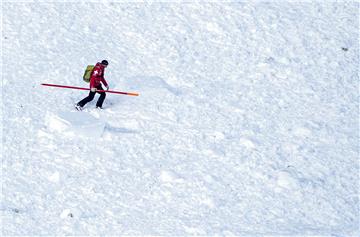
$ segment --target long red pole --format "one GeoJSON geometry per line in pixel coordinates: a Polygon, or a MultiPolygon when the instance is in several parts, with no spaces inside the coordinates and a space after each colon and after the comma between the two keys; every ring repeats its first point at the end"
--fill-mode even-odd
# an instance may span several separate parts
{"type": "MultiPolygon", "coordinates": [[[[71,86],[59,85],[53,84],[49,84],[43,83],[40,85],[53,87],[66,88],[70,89],[87,90],[91,90],[88,88],[79,87],[71,86]]],[[[139,96],[139,94],[137,93],[124,92],[108,90],[97,90],[97,92],[105,92],[119,94],[127,95],[132,96],[139,96]]]]}

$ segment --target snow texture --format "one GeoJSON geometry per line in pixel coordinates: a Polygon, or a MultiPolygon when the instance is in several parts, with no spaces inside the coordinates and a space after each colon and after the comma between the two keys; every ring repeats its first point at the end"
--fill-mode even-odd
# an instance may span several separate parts
{"type": "Polygon", "coordinates": [[[314,235],[359,236],[359,5],[358,1],[336,2],[315,1],[297,2],[159,2],[74,2],[38,1],[26,2],[4,1],[2,5],[2,98],[2,134],[1,205],[2,235],[247,235],[314,235]],[[44,87],[39,84],[46,83],[87,87],[81,76],[86,67],[103,59],[110,61],[105,75],[111,89],[139,93],[140,97],[107,94],[103,110],[94,109],[97,97],[80,112],[74,109],[75,104],[87,95],[86,91],[44,87]]]}
{"type": "Polygon", "coordinates": [[[45,124],[49,129],[51,131],[56,131],[68,136],[80,136],[80,135],[88,137],[101,137],[105,127],[105,123],[88,113],[68,112],[61,112],[56,115],[49,114],[46,118],[45,124]]]}

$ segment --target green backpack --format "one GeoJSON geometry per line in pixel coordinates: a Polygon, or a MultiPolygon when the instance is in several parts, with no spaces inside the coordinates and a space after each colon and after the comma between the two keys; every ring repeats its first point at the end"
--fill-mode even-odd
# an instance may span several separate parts
{"type": "Polygon", "coordinates": [[[95,66],[93,65],[88,65],[85,71],[83,76],[83,80],[88,83],[90,82],[90,77],[93,70],[95,66]]]}

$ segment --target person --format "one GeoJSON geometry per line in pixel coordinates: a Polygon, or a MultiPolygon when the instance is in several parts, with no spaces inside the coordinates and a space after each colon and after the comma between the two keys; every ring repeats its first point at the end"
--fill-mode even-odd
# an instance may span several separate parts
{"type": "Polygon", "coordinates": [[[96,108],[102,109],[102,106],[106,96],[106,93],[102,91],[102,92],[97,91],[100,90],[105,90],[102,88],[102,84],[107,88],[105,89],[109,90],[109,86],[104,77],[105,68],[109,65],[107,60],[102,60],[102,63],[98,62],[95,66],[91,73],[90,80],[90,90],[89,95],[80,101],[75,106],[77,110],[82,110],[83,108],[86,104],[94,99],[96,92],[100,94],[100,96],[96,104],[96,108]]]}

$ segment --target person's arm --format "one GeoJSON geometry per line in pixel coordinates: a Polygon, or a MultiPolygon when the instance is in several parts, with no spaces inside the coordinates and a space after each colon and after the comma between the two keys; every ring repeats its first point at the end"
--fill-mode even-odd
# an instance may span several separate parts
{"type": "Polygon", "coordinates": [[[90,89],[93,93],[94,92],[96,91],[95,82],[96,78],[98,77],[102,77],[103,75],[102,70],[98,67],[96,65],[91,74],[90,81],[90,89]]]}
{"type": "Polygon", "coordinates": [[[94,83],[95,79],[93,76],[91,76],[90,81],[90,90],[93,92],[97,91],[96,90],[94,83]]]}
{"type": "Polygon", "coordinates": [[[105,86],[108,91],[109,89],[109,88],[108,84],[105,79],[106,78],[102,78],[102,80],[101,80],[104,85],[105,86]]]}

